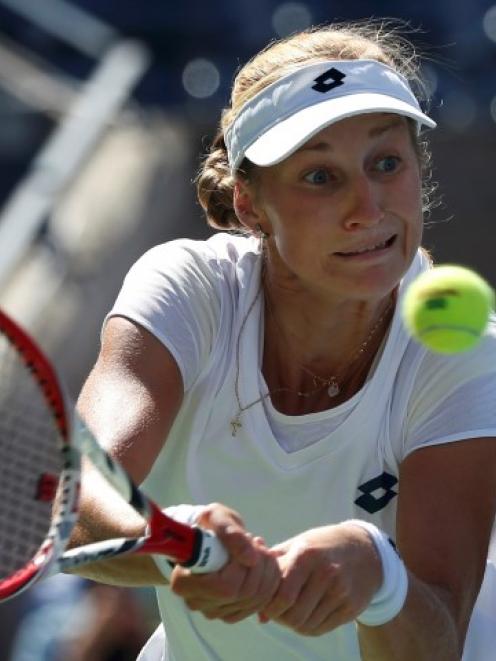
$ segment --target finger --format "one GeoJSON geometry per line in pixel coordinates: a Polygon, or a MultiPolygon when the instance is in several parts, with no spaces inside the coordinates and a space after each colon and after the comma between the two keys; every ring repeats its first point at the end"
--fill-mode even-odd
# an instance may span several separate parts
{"type": "Polygon", "coordinates": [[[218,503],[211,503],[205,507],[203,512],[198,521],[201,526],[208,528],[214,531],[221,541],[232,559],[241,564],[247,566],[254,566],[257,561],[257,550],[259,543],[254,536],[247,532],[243,521],[241,517],[236,511],[218,503]]]}
{"type": "Polygon", "coordinates": [[[207,595],[188,597],[185,601],[192,610],[199,610],[210,619],[218,618],[230,623],[239,621],[256,613],[272,599],[280,583],[281,577],[278,565],[270,555],[266,554],[264,561],[259,563],[255,568],[245,570],[245,577],[236,595],[224,593],[222,602],[219,598],[213,599],[207,595]]]}
{"type": "Polygon", "coordinates": [[[284,555],[290,551],[290,546],[288,542],[284,542],[270,547],[271,554],[275,557],[280,557],[284,555]]]}
{"type": "Polygon", "coordinates": [[[324,597],[314,610],[305,623],[297,629],[299,634],[312,636],[319,636],[329,632],[353,620],[353,615],[347,604],[343,603],[336,606],[324,597]]]}
{"type": "Polygon", "coordinates": [[[304,584],[306,573],[301,569],[297,567],[292,569],[288,574],[282,576],[282,579],[274,596],[261,611],[263,618],[274,619],[278,619],[296,603],[304,584]]]}
{"type": "Polygon", "coordinates": [[[332,586],[335,581],[335,569],[332,565],[325,567],[317,567],[310,575],[307,580],[303,585],[297,599],[294,604],[278,617],[278,622],[299,631],[311,620],[320,623],[317,611],[320,607],[324,611],[320,619],[323,620],[337,604],[333,594],[332,586]]]}
{"type": "Polygon", "coordinates": [[[236,562],[247,567],[254,567],[257,563],[260,549],[252,537],[243,529],[234,524],[230,524],[225,526],[221,526],[217,531],[217,535],[222,543],[225,547],[231,559],[236,562]]]}
{"type": "Polygon", "coordinates": [[[264,538],[260,536],[254,536],[253,538],[253,542],[256,547],[259,548],[267,549],[268,548],[266,544],[266,542],[264,538]]]}
{"type": "Polygon", "coordinates": [[[238,598],[239,591],[245,579],[245,575],[248,570],[237,563],[230,562],[219,571],[207,574],[195,574],[184,568],[176,566],[171,574],[170,587],[174,593],[189,601],[194,600],[199,603],[230,603],[238,598]]]}
{"type": "Polygon", "coordinates": [[[273,598],[281,582],[282,577],[280,569],[274,558],[270,554],[266,553],[260,557],[258,564],[247,572],[244,582],[240,590],[240,595],[239,606],[244,609],[249,609],[252,613],[257,612],[264,608],[273,598]]]}
{"type": "Polygon", "coordinates": [[[246,614],[253,614],[257,612],[270,602],[278,589],[281,579],[281,573],[279,567],[273,558],[269,554],[265,553],[255,567],[250,569],[246,568],[243,581],[239,586],[237,592],[229,602],[226,600],[223,606],[223,614],[241,611],[246,617],[246,614]],[[227,609],[228,605],[230,608],[229,612],[227,609]]]}
{"type": "Polygon", "coordinates": [[[313,609],[308,615],[305,620],[295,624],[294,629],[299,633],[306,635],[320,635],[333,630],[342,625],[353,621],[357,614],[357,609],[351,596],[350,587],[347,583],[343,581],[337,566],[333,566],[330,573],[330,578],[327,588],[313,609]]]}
{"type": "Polygon", "coordinates": [[[201,611],[204,616],[205,617],[210,620],[220,620],[229,624],[233,624],[241,621],[253,615],[251,611],[243,609],[237,609],[232,605],[215,608],[208,608],[201,611]]]}

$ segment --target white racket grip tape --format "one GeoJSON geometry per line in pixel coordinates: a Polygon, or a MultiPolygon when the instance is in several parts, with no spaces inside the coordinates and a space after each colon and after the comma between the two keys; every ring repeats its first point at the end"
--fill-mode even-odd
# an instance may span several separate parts
{"type": "Polygon", "coordinates": [[[192,565],[188,567],[193,573],[207,573],[214,572],[222,568],[228,562],[228,554],[221,542],[215,534],[208,530],[201,529],[202,535],[202,541],[197,561],[192,565]]]}
{"type": "MultiPolygon", "coordinates": [[[[207,573],[216,571],[222,568],[228,562],[228,556],[227,552],[218,538],[211,531],[201,528],[202,538],[196,562],[188,567],[193,573],[207,573]]],[[[201,505],[181,504],[182,505],[171,506],[164,509],[164,513],[178,521],[189,525],[196,526],[199,519],[205,510],[205,506],[201,505]]],[[[169,580],[174,566],[165,556],[154,554],[153,558],[158,569],[165,578],[169,580]]]]}

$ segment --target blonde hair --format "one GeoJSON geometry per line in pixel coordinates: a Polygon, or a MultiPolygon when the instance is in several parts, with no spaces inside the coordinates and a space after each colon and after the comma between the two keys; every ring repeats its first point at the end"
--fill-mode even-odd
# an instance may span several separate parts
{"type": "MultiPolygon", "coordinates": [[[[224,138],[225,132],[235,119],[245,103],[264,88],[304,64],[328,60],[351,59],[374,59],[390,66],[406,77],[420,102],[427,100],[426,90],[419,73],[419,58],[412,43],[400,34],[399,26],[390,22],[369,20],[360,22],[336,24],[309,29],[278,41],[272,42],[243,66],[236,75],[232,90],[230,106],[223,111],[219,130],[201,167],[197,180],[197,192],[199,201],[206,214],[208,224],[216,229],[241,231],[242,227],[237,218],[233,206],[233,192],[235,180],[230,170],[224,138]]],[[[430,154],[426,142],[418,139],[414,124],[410,122],[412,136],[423,172],[424,188],[424,206],[428,207],[430,172],[430,154]]],[[[245,159],[239,171],[240,176],[249,176],[250,163],[245,159]]]]}

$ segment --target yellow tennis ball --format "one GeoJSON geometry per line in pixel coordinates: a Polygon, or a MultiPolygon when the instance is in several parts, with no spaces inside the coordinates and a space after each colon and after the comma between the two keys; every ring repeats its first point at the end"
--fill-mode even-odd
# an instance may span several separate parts
{"type": "Polygon", "coordinates": [[[422,273],[408,288],[403,299],[402,310],[403,318],[406,328],[416,340],[435,352],[446,354],[452,354],[469,350],[477,345],[485,331],[490,313],[495,303],[493,289],[482,277],[470,269],[455,265],[441,265],[422,273]]]}

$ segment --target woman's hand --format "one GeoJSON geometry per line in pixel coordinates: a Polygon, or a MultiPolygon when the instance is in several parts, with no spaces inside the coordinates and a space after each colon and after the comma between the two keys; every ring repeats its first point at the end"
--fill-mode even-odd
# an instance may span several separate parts
{"type": "Polygon", "coordinates": [[[182,597],[191,610],[200,611],[209,619],[220,619],[229,623],[234,623],[262,610],[272,599],[279,586],[281,574],[275,554],[268,549],[261,538],[250,535],[246,530],[240,516],[234,511],[220,504],[210,504],[197,522],[203,527],[213,530],[225,546],[230,558],[228,564],[219,571],[211,574],[195,574],[179,566],[174,567],[170,580],[170,586],[174,593],[182,597]]]}
{"type": "Polygon", "coordinates": [[[279,588],[271,601],[260,613],[261,621],[274,620],[304,635],[317,636],[328,632],[343,624],[354,620],[367,606],[382,582],[382,563],[373,542],[365,530],[351,523],[320,527],[307,531],[272,548],[277,555],[282,578],[279,588]]]}

